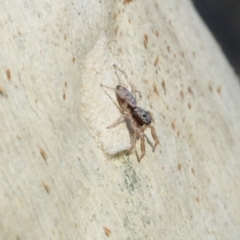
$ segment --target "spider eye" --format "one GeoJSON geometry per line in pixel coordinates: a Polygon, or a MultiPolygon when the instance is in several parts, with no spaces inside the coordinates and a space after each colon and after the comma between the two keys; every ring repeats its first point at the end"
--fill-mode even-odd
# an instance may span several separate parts
{"type": "Polygon", "coordinates": [[[147,125],[149,125],[151,123],[151,119],[150,115],[146,112],[145,111],[142,115],[144,123],[147,125]]]}
{"type": "Polygon", "coordinates": [[[137,121],[139,125],[143,126],[144,124],[146,125],[150,125],[152,120],[151,121],[151,116],[148,112],[143,109],[139,107],[134,107],[132,112],[133,116],[137,121]]]}

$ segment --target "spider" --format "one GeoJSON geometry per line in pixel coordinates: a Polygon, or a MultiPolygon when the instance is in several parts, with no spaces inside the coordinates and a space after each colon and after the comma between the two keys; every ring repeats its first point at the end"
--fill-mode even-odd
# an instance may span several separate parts
{"type": "Polygon", "coordinates": [[[152,116],[151,112],[147,111],[142,108],[137,106],[136,94],[137,93],[139,94],[139,98],[141,98],[141,92],[135,89],[135,88],[130,82],[125,72],[117,67],[116,65],[113,65],[116,71],[116,69],[123,73],[127,81],[131,88],[131,92],[126,88],[120,85],[117,85],[116,88],[109,87],[100,83],[100,87],[104,87],[115,91],[118,103],[120,107],[119,109],[122,115],[113,123],[107,127],[108,129],[114,127],[124,120],[128,123],[130,127],[133,132],[131,139],[131,146],[128,150],[129,154],[135,147],[136,143],[138,139],[141,139],[141,155],[138,159],[139,163],[145,155],[145,139],[144,132],[147,128],[151,128],[151,133],[155,143],[153,147],[153,152],[155,151],[156,147],[159,143],[159,141],[154,128],[151,124],[152,120],[154,122],[153,116],[152,116]]]}

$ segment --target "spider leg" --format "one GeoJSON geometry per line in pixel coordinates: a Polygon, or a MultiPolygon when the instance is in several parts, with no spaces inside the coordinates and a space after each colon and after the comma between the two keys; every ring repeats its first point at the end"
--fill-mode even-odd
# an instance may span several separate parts
{"type": "Polygon", "coordinates": [[[138,160],[139,163],[141,160],[145,155],[145,139],[144,135],[142,136],[141,137],[141,151],[142,153],[138,160]]]}
{"type": "Polygon", "coordinates": [[[135,89],[135,87],[130,85],[132,87],[131,94],[135,96],[133,97],[138,100],[135,101],[139,102],[137,101],[139,101],[143,98],[142,97],[141,91],[135,89]],[[137,98],[136,93],[138,93],[138,99],[137,98]]]}
{"type": "MultiPolygon", "coordinates": [[[[122,111],[112,98],[107,92],[103,89],[106,94],[107,94],[114,104],[119,110],[121,113],[122,111]]],[[[100,86],[105,88],[113,90],[117,95],[117,91],[116,88],[114,88],[101,84],[100,85],[100,86]]]]}
{"type": "Polygon", "coordinates": [[[159,140],[156,134],[155,129],[153,126],[149,126],[151,129],[151,133],[153,138],[155,142],[154,146],[153,147],[153,153],[155,151],[156,147],[159,143],[159,140]]]}
{"type": "Polygon", "coordinates": [[[136,134],[134,134],[131,139],[131,146],[128,150],[129,155],[133,149],[134,149],[136,144],[137,138],[136,134]]]}
{"type": "Polygon", "coordinates": [[[122,122],[124,121],[124,114],[122,115],[113,123],[106,128],[108,129],[112,128],[116,126],[122,122]]]}
{"type": "MultiPolygon", "coordinates": [[[[105,92],[111,99],[122,114],[116,121],[107,127],[107,129],[108,129],[112,128],[116,126],[120,123],[124,121],[123,120],[126,118],[129,118],[129,113],[127,111],[128,102],[125,100],[123,104],[122,104],[120,109],[108,93],[104,90],[105,92]]],[[[100,84],[100,86],[114,91],[116,94],[117,96],[118,92],[116,88],[114,88],[110,87],[102,84],[100,84]]]]}
{"type": "Polygon", "coordinates": [[[130,116],[129,114],[128,119],[130,119],[130,126],[134,132],[131,139],[131,146],[128,151],[128,153],[132,153],[130,152],[135,148],[137,140],[140,138],[141,138],[141,149],[142,153],[139,159],[138,158],[139,163],[140,161],[145,155],[145,141],[143,133],[147,126],[144,126],[144,127],[140,129],[136,124],[136,123],[133,119],[131,115],[130,116]]]}
{"type": "Polygon", "coordinates": [[[110,87],[103,84],[100,84],[101,87],[104,87],[112,90],[116,92],[116,88],[110,87]]]}
{"type": "Polygon", "coordinates": [[[114,127],[118,125],[119,123],[123,122],[125,118],[128,119],[129,117],[129,113],[127,111],[128,102],[126,100],[122,106],[121,105],[122,110],[121,108],[120,110],[122,114],[115,122],[107,127],[107,129],[113,128],[114,127]]]}
{"type": "Polygon", "coordinates": [[[131,146],[128,150],[128,153],[132,153],[131,152],[135,147],[137,140],[139,137],[139,132],[136,126],[136,123],[132,117],[132,115],[130,114],[126,114],[126,115],[125,119],[128,120],[129,120],[130,128],[135,132],[132,134],[131,141],[131,146]]]}
{"type": "Polygon", "coordinates": [[[127,74],[116,65],[114,64],[113,63],[113,67],[122,73],[127,81],[131,88],[131,92],[134,96],[136,99],[136,93],[138,93],[139,97],[137,100],[138,102],[142,97],[141,92],[137,90],[136,89],[134,85],[132,84],[128,78],[127,74]]]}

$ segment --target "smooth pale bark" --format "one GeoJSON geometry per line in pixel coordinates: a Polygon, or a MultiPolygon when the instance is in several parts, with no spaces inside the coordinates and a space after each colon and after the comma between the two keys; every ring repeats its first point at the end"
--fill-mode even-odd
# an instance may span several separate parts
{"type": "MultiPolygon", "coordinates": [[[[238,80],[218,45],[201,20],[190,2],[182,0],[160,1],[128,0],[120,1],[26,1],[6,1],[0,0],[0,23],[1,27],[0,50],[0,137],[0,239],[120,239],[240,239],[240,89],[238,80]],[[114,71],[113,64],[118,65],[142,94],[139,106],[152,112],[155,119],[154,125],[160,144],[153,154],[152,147],[153,142],[150,129],[146,130],[146,155],[139,164],[135,151],[127,157],[122,151],[130,147],[130,137],[125,122],[112,129],[105,129],[120,116],[114,92],[110,90],[103,91],[99,84],[115,87],[119,83],[127,86],[123,74],[114,71]]],[[[140,140],[135,149],[140,154],[140,140]]]]}

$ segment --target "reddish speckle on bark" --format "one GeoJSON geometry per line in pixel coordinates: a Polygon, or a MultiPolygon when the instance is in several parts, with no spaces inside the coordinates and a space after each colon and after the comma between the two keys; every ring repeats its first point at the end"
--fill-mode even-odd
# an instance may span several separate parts
{"type": "Polygon", "coordinates": [[[51,189],[49,185],[43,181],[42,180],[42,184],[48,194],[50,192],[51,190],[51,189]]]}
{"type": "Polygon", "coordinates": [[[109,237],[111,233],[111,230],[105,227],[103,227],[105,233],[107,237],[109,237]]]}
{"type": "Polygon", "coordinates": [[[0,85],[0,94],[4,96],[6,94],[6,90],[2,87],[0,85]]]}
{"type": "Polygon", "coordinates": [[[221,86],[218,86],[217,90],[218,94],[221,94],[221,86]]]}
{"type": "Polygon", "coordinates": [[[124,0],[123,3],[125,5],[130,3],[134,0],[124,0]]]}
{"type": "Polygon", "coordinates": [[[10,82],[11,80],[11,73],[9,69],[7,69],[6,72],[7,77],[10,82]]]}
{"type": "Polygon", "coordinates": [[[47,161],[48,156],[45,151],[41,148],[39,148],[40,153],[44,160],[47,161]]]}

